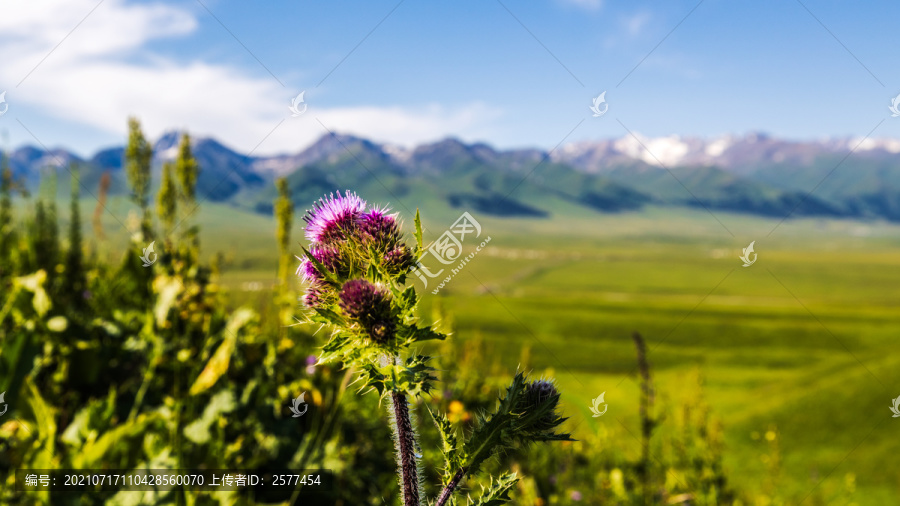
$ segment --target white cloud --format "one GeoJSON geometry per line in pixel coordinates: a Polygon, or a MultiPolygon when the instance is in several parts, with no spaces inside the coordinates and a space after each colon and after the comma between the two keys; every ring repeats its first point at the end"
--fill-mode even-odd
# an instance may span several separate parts
{"type": "MultiPolygon", "coordinates": [[[[185,63],[149,51],[145,45],[154,40],[191,35],[199,24],[192,12],[159,3],[127,4],[122,0],[105,0],[89,17],[85,17],[97,4],[95,0],[58,0],[22,3],[6,9],[0,20],[0,54],[6,55],[0,70],[0,81],[10,92],[8,98],[48,116],[124,136],[127,116],[139,116],[149,137],[154,138],[170,128],[186,129],[198,135],[213,136],[237,150],[248,151],[259,145],[256,154],[299,150],[326,132],[314,118],[319,118],[329,129],[404,145],[449,135],[479,134],[485,122],[497,117],[499,112],[480,104],[469,104],[450,111],[436,105],[421,107],[317,107],[313,90],[305,95],[310,110],[300,118],[291,118],[287,106],[300,90],[286,89],[265,72],[249,72],[224,64],[200,61],[185,63]],[[35,69],[19,87],[12,87],[35,69]],[[272,132],[282,119],[284,123],[272,132]]],[[[67,139],[42,139],[48,144],[66,144],[67,139]]]]}
{"type": "Polygon", "coordinates": [[[651,19],[650,12],[643,11],[623,17],[621,21],[621,24],[625,32],[629,35],[633,37],[640,35],[651,19]]]}

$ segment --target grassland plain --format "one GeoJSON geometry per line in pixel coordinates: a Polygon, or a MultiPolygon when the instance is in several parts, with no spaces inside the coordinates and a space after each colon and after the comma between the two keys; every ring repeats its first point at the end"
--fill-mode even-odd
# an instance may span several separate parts
{"type": "MultiPolygon", "coordinates": [[[[861,505],[900,504],[900,419],[890,418],[889,401],[900,394],[900,354],[896,354],[900,323],[900,226],[886,223],[803,219],[784,221],[689,209],[651,208],[639,213],[588,214],[556,208],[553,219],[498,219],[476,216],[492,243],[437,295],[422,289],[424,312],[438,300],[453,318],[460,342],[480,336],[506,366],[513,369],[528,346],[536,373],[551,372],[559,378],[566,410],[576,435],[605,430],[629,453],[638,454],[638,398],[631,333],[638,330],[647,338],[660,410],[691,401],[691,383],[698,372],[705,380],[704,397],[725,429],[727,471],[738,488],[756,490],[769,479],[771,437],[775,437],[783,458],[777,487],[798,502],[816,488],[840,489],[855,479],[855,501],[861,505]],[[604,417],[590,417],[590,400],[605,391],[610,410],[604,417]],[[756,241],[757,262],[745,269],[737,257],[750,241],[756,241]]],[[[223,252],[225,287],[231,290],[232,302],[268,308],[276,267],[274,222],[268,217],[206,202],[197,217],[203,234],[204,257],[223,252]]],[[[423,216],[427,240],[437,238],[463,210],[432,205],[423,216]]],[[[118,218],[127,215],[128,204],[111,199],[110,210],[118,218]]],[[[124,233],[122,225],[105,217],[109,235],[124,233]]],[[[412,218],[408,209],[397,205],[410,229],[412,218]]],[[[295,242],[300,240],[301,222],[294,226],[295,242]]],[[[475,241],[465,243],[465,254],[474,249],[475,241]]]]}

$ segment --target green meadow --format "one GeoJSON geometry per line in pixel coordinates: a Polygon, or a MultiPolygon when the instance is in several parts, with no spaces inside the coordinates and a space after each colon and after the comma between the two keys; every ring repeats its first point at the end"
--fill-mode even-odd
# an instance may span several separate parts
{"type": "MultiPolygon", "coordinates": [[[[766,481],[797,505],[814,491],[852,489],[856,505],[897,504],[900,493],[900,419],[891,418],[891,399],[900,395],[900,356],[896,353],[900,324],[900,226],[887,223],[804,219],[780,221],[704,210],[653,208],[637,213],[588,215],[563,209],[549,219],[500,219],[476,216],[491,242],[436,295],[438,277],[426,288],[413,276],[421,295],[424,315],[439,307],[460,344],[482,339],[491,358],[510,371],[520,364],[559,380],[569,426],[577,439],[601,433],[627,455],[639,455],[638,385],[632,332],[638,332],[646,338],[655,394],[654,411],[670,419],[699,400],[696,383],[702,378],[701,398],[724,429],[724,469],[734,487],[755,492],[766,481]],[[591,417],[591,400],[603,392],[609,409],[602,417],[591,417]],[[753,240],[758,261],[744,268],[738,257],[753,240]]],[[[203,257],[222,254],[222,283],[234,308],[244,303],[271,313],[271,289],[277,277],[273,218],[205,202],[196,220],[202,232],[203,257]]],[[[434,206],[423,213],[426,241],[437,238],[462,211],[434,206]]],[[[97,247],[122,243],[123,226],[104,218],[108,238],[97,247]]],[[[302,225],[298,208],[292,233],[298,256],[302,225]]],[[[124,217],[128,204],[112,199],[110,214],[124,217]]],[[[398,205],[409,233],[413,216],[398,205]]],[[[462,253],[472,253],[477,242],[469,240],[462,253]]]]}
{"type": "MultiPolygon", "coordinates": [[[[426,309],[440,300],[460,341],[479,337],[508,369],[518,366],[524,349],[530,349],[531,366],[536,372],[556,375],[564,392],[565,409],[576,436],[602,430],[638,453],[638,399],[632,331],[646,337],[659,409],[690,402],[691,383],[698,374],[704,379],[703,396],[724,428],[726,470],[738,488],[754,489],[767,473],[767,432],[776,434],[782,457],[779,487],[799,498],[819,487],[840,487],[855,479],[859,504],[895,504],[900,490],[900,420],[891,419],[890,400],[900,394],[900,356],[896,352],[900,325],[900,227],[891,224],[814,220],[779,221],[700,211],[653,209],[643,213],[535,220],[477,218],[492,242],[435,296],[436,279],[421,293],[426,309]],[[609,407],[604,417],[591,417],[590,402],[603,391],[609,407]],[[758,262],[742,268],[741,249],[755,239],[758,262]]],[[[252,291],[274,279],[274,264],[262,266],[270,240],[264,218],[204,210],[209,250],[222,250],[233,265],[223,274],[236,299],[265,304],[265,293],[252,291]]],[[[432,239],[455,220],[452,209],[423,219],[432,239]]],[[[471,240],[463,254],[475,250],[471,240]]]]}

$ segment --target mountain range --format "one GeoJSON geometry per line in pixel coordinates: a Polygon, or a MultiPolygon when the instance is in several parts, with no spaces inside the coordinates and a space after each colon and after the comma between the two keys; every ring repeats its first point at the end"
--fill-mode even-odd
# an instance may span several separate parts
{"type": "MultiPolygon", "coordinates": [[[[231,204],[264,213],[271,213],[275,178],[286,177],[296,203],[310,203],[323,194],[348,188],[374,199],[401,198],[414,192],[418,200],[439,199],[450,205],[498,216],[543,217],[552,214],[562,203],[579,206],[587,212],[618,212],[639,209],[645,205],[688,206],[769,216],[823,216],[900,221],[900,139],[827,139],[815,141],[794,141],[755,133],[709,139],[675,136],[651,138],[636,136],[566,144],[551,152],[535,149],[498,150],[484,143],[469,144],[450,138],[408,149],[343,134],[326,135],[299,153],[270,156],[245,156],[210,138],[194,139],[193,150],[201,167],[197,190],[200,199],[231,204]]],[[[127,194],[128,187],[123,168],[124,146],[105,149],[84,160],[64,149],[44,150],[26,145],[8,154],[14,176],[33,192],[48,169],[77,162],[82,185],[94,192],[104,171],[111,173],[111,194],[127,194]]],[[[181,133],[172,131],[154,143],[154,181],[158,181],[162,163],[175,157],[181,133]]],[[[59,186],[65,188],[67,178],[59,177],[59,186]]]]}

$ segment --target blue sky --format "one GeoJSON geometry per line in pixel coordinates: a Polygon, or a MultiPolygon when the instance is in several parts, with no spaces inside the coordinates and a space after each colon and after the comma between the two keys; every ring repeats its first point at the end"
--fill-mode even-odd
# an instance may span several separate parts
{"type": "Polygon", "coordinates": [[[722,0],[653,2],[584,0],[426,2],[421,0],[311,3],[280,1],[191,0],[130,2],[119,0],[55,0],[5,4],[0,26],[0,92],[6,91],[7,112],[0,117],[0,130],[11,147],[28,144],[67,148],[83,155],[124,141],[127,116],[138,115],[152,139],[169,129],[186,129],[199,136],[214,136],[235,149],[263,154],[299,151],[330,130],[408,146],[450,136],[505,148],[530,146],[551,149],[559,143],[627,135],[626,129],[648,136],[682,135],[706,137],[760,131],[795,139],[853,136],[900,137],[900,118],[892,118],[887,108],[900,91],[900,60],[896,8],[886,1],[865,2],[804,0],[744,2],[722,0]],[[590,100],[605,90],[610,112],[599,118],[591,117],[590,100]],[[305,89],[306,113],[294,119],[288,109],[291,99],[305,89]]]}

